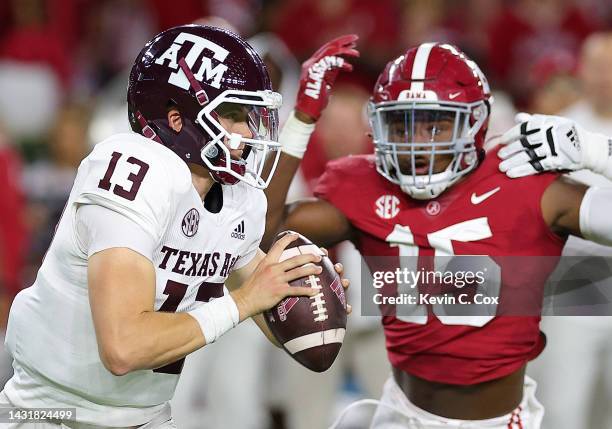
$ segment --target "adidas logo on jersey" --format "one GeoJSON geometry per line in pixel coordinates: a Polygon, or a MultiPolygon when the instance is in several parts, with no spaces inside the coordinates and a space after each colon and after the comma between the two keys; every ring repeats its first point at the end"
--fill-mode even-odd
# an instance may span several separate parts
{"type": "Polygon", "coordinates": [[[242,220],[236,227],[231,234],[231,237],[243,240],[245,239],[245,233],[244,220],[242,220]]]}

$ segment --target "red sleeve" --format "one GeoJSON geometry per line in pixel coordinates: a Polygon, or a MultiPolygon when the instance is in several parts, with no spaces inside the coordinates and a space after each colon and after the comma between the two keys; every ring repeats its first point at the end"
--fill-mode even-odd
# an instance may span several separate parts
{"type": "Polygon", "coordinates": [[[499,164],[502,162],[497,153],[502,147],[501,145],[493,150],[486,156],[494,158],[495,162],[491,163],[485,163],[494,175],[499,175],[502,181],[500,184],[507,182],[512,190],[512,198],[522,202],[522,206],[528,210],[529,219],[537,222],[539,227],[543,228],[558,240],[562,240],[559,236],[553,233],[545,222],[543,216],[541,205],[542,196],[548,187],[561,176],[561,173],[555,172],[547,172],[524,177],[511,179],[499,171],[499,164]]]}
{"type": "Polygon", "coordinates": [[[498,172],[498,166],[501,161],[497,156],[497,152],[490,156],[495,156],[496,162],[490,166],[495,170],[495,174],[499,174],[503,181],[511,185],[513,201],[520,201],[520,206],[525,208],[521,218],[523,222],[528,222],[531,228],[536,228],[543,234],[552,240],[550,243],[557,245],[565,243],[565,239],[553,232],[546,223],[542,212],[541,203],[543,195],[547,188],[562,175],[557,172],[547,172],[519,178],[508,178],[505,174],[498,172]]]}
{"type": "Polygon", "coordinates": [[[317,197],[333,203],[333,195],[338,192],[340,187],[339,172],[337,166],[337,161],[331,161],[326,164],[324,172],[314,186],[313,194],[317,197]]]}
{"type": "MultiPolygon", "coordinates": [[[[547,188],[562,175],[560,173],[552,172],[548,172],[527,177],[523,186],[524,192],[523,191],[524,198],[528,198],[530,200],[528,205],[531,209],[533,218],[538,222],[540,226],[553,241],[560,243],[565,243],[565,239],[553,232],[544,220],[541,204],[542,197],[547,188]]],[[[518,179],[510,179],[514,181],[518,179]]]]}
{"type": "Polygon", "coordinates": [[[352,155],[327,162],[324,172],[318,180],[314,188],[313,194],[317,197],[327,201],[344,213],[346,217],[354,221],[361,211],[359,205],[364,196],[372,192],[373,186],[373,181],[379,177],[375,170],[371,157],[367,155],[352,155]]]}

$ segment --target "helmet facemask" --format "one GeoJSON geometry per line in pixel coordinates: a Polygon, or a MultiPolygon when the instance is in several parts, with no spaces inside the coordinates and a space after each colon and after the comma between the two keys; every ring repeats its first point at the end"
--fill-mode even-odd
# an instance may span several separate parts
{"type": "Polygon", "coordinates": [[[215,180],[223,184],[234,184],[240,180],[261,190],[267,187],[275,170],[280,154],[280,145],[278,141],[278,110],[282,101],[280,94],[269,90],[257,91],[226,90],[203,108],[199,113],[196,121],[211,138],[201,151],[201,158],[215,180]],[[263,172],[268,156],[273,156],[272,167],[269,171],[263,172]],[[232,132],[227,128],[228,124],[239,126],[241,133],[232,132]]]}
{"type": "Polygon", "coordinates": [[[488,116],[486,102],[466,103],[426,100],[403,100],[369,104],[369,118],[373,133],[378,172],[391,182],[399,185],[401,189],[413,198],[422,200],[436,198],[446,189],[475,168],[479,162],[475,138],[485,123],[488,116]]]}

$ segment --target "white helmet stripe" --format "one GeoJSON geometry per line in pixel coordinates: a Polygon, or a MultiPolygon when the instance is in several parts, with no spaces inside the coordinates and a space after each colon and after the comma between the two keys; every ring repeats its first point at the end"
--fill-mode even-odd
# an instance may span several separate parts
{"type": "Polygon", "coordinates": [[[433,43],[424,43],[419,46],[417,50],[412,68],[412,73],[411,77],[412,81],[410,91],[424,91],[424,83],[421,81],[425,79],[427,65],[431,49],[437,44],[432,42],[433,43]],[[415,82],[415,80],[420,80],[420,82],[415,82]]]}

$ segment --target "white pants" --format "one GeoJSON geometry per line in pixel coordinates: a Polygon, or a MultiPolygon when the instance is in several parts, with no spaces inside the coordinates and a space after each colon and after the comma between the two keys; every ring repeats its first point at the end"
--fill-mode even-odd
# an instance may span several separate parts
{"type": "Polygon", "coordinates": [[[261,429],[267,426],[262,394],[266,387],[264,380],[263,368],[268,347],[275,354],[285,353],[271,344],[252,320],[245,320],[209,347],[205,347],[187,356],[185,364],[171,403],[177,426],[182,429],[261,429]]]}
{"type": "Polygon", "coordinates": [[[543,428],[556,429],[587,428],[611,428],[612,412],[609,406],[612,396],[612,317],[578,317],[574,316],[562,317],[544,317],[540,328],[547,334],[548,340],[543,353],[535,360],[528,365],[527,372],[538,380],[538,397],[546,408],[546,417],[543,423],[543,428]]]}
{"type": "MultiPolygon", "coordinates": [[[[0,429],[106,429],[110,427],[109,426],[84,424],[76,422],[47,422],[43,423],[0,423],[0,429]]],[[[134,428],[143,429],[175,429],[177,428],[171,416],[170,406],[169,406],[158,416],[150,422],[142,426],[126,428],[122,429],[130,429],[134,428]]],[[[14,407],[14,405],[9,401],[4,392],[0,392],[0,408],[14,407]]]]}
{"type": "Polygon", "coordinates": [[[444,428],[449,429],[453,428],[470,429],[539,429],[544,415],[544,407],[535,399],[536,381],[526,376],[524,388],[523,398],[518,408],[511,413],[492,419],[469,421],[450,419],[434,415],[417,407],[411,403],[392,377],[390,377],[385,384],[382,396],[371,425],[371,429],[433,429],[444,428]]]}

